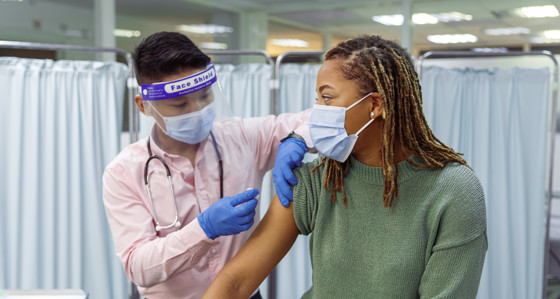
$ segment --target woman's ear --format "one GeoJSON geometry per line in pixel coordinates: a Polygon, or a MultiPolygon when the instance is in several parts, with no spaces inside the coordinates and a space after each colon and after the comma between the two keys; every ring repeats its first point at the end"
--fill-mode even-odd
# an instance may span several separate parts
{"type": "Polygon", "coordinates": [[[146,108],[144,105],[143,99],[141,95],[139,94],[138,93],[135,97],[135,101],[138,108],[140,112],[144,114],[144,115],[151,116],[150,109],[146,109],[146,108]]]}
{"type": "Polygon", "coordinates": [[[376,118],[380,117],[385,118],[385,109],[383,100],[379,94],[378,92],[373,92],[370,96],[372,103],[371,110],[370,114],[371,118],[376,118]]]}

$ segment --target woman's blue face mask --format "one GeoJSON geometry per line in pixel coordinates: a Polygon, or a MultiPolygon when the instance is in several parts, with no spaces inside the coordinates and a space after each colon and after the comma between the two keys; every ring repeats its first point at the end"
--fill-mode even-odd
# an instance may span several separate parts
{"type": "Polygon", "coordinates": [[[358,136],[374,119],[369,120],[356,134],[348,135],[345,128],[345,124],[346,112],[372,94],[371,92],[347,108],[323,105],[316,104],[313,108],[309,122],[309,128],[312,141],[314,146],[318,152],[327,157],[340,162],[346,161],[350,154],[357,140],[358,136]]]}

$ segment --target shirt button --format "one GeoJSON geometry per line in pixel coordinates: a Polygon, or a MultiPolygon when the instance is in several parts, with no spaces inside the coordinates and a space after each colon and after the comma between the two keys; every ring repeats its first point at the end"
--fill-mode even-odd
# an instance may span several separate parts
{"type": "Polygon", "coordinates": [[[215,254],[216,252],[215,248],[212,248],[212,254],[215,254]]]}

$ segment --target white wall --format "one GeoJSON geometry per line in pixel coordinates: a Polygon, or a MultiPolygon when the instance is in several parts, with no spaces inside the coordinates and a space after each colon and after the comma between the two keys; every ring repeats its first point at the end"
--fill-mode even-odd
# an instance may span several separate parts
{"type": "MultiPolygon", "coordinates": [[[[87,9],[45,2],[33,1],[25,1],[23,2],[0,2],[0,40],[22,41],[48,43],[58,43],[78,45],[93,45],[93,15],[91,11],[87,9]],[[34,23],[35,19],[40,20],[40,26],[35,28],[34,23]],[[85,32],[87,37],[88,31],[90,36],[85,38],[81,37],[85,32]],[[66,35],[63,30],[63,28],[67,28],[66,35]]],[[[77,59],[91,59],[92,54],[76,53],[72,53],[65,57],[77,59]]]]}
{"type": "MultiPolygon", "coordinates": [[[[66,44],[92,46],[94,45],[94,13],[92,8],[41,1],[31,1],[27,0],[22,2],[8,2],[0,1],[0,40],[66,44]],[[41,24],[38,28],[34,26],[34,19],[39,19],[41,24]]],[[[131,52],[142,39],[153,33],[161,31],[178,31],[173,23],[151,21],[146,19],[117,14],[116,21],[116,27],[121,29],[138,30],[143,34],[136,38],[127,38],[117,37],[117,47],[131,52]]],[[[58,59],[94,59],[94,55],[81,52],[67,52],[59,54],[58,59]]],[[[202,41],[210,41],[208,37],[190,36],[196,44],[202,41]]],[[[189,17],[188,23],[205,23],[204,16],[199,19],[189,17]]]]}

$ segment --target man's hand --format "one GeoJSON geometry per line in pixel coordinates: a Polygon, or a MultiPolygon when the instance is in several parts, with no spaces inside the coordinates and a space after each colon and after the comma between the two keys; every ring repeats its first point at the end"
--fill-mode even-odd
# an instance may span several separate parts
{"type": "Polygon", "coordinates": [[[255,209],[258,203],[256,197],[259,193],[258,189],[251,189],[231,197],[224,197],[212,204],[208,209],[204,211],[197,217],[200,225],[203,230],[210,239],[214,239],[220,236],[237,234],[250,228],[254,224],[255,209]]]}

